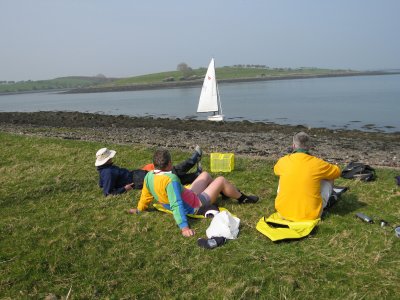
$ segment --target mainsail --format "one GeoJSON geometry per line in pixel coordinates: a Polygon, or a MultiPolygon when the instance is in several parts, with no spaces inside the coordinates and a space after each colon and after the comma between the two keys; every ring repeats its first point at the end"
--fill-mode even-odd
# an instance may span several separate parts
{"type": "Polygon", "coordinates": [[[214,112],[216,115],[208,117],[210,121],[212,119],[215,120],[223,120],[221,105],[220,103],[218,87],[215,75],[215,68],[214,59],[212,59],[208,67],[207,72],[205,76],[201,92],[198,105],[197,112],[214,112]]]}

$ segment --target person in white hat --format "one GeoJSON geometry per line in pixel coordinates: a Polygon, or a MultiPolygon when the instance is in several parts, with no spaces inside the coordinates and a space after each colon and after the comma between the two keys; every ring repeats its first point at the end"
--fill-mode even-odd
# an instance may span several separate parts
{"type": "MultiPolygon", "coordinates": [[[[107,148],[102,148],[97,151],[95,165],[99,174],[99,185],[103,190],[104,196],[121,194],[133,189],[141,189],[143,186],[143,180],[148,171],[154,170],[154,164],[148,164],[141,169],[131,170],[119,167],[113,164],[113,159],[116,154],[116,150],[111,150],[107,148]]],[[[183,184],[190,184],[195,180],[202,171],[201,167],[199,165],[202,155],[202,151],[200,147],[196,146],[195,151],[191,157],[180,164],[173,167],[173,171],[180,179],[183,184]],[[188,173],[197,163],[198,167],[196,172],[188,173]]]]}

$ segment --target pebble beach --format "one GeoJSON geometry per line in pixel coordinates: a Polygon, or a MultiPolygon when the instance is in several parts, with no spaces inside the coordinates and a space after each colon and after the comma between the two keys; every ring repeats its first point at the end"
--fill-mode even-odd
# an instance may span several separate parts
{"type": "Polygon", "coordinates": [[[0,131],[17,134],[77,140],[94,141],[103,143],[105,147],[112,143],[121,144],[140,145],[148,147],[163,147],[176,148],[185,151],[192,151],[195,145],[199,144],[206,153],[217,152],[231,152],[239,156],[249,156],[275,160],[288,152],[293,134],[300,131],[306,131],[313,139],[313,154],[330,162],[344,165],[352,161],[357,161],[376,167],[387,167],[400,169],[400,133],[365,132],[356,130],[333,130],[321,128],[307,128],[303,126],[295,126],[260,123],[254,123],[246,121],[234,122],[214,122],[194,120],[168,119],[163,118],[118,116],[75,112],[35,112],[31,113],[15,112],[0,112],[0,131]]]}

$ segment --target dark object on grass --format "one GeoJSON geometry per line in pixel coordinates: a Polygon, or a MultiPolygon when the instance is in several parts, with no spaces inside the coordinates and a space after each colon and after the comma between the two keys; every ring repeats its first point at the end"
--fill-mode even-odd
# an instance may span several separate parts
{"type": "Polygon", "coordinates": [[[356,213],[356,217],[357,217],[364,221],[365,222],[370,223],[374,223],[373,219],[362,213],[356,213]]]}
{"type": "Polygon", "coordinates": [[[252,195],[246,195],[242,193],[242,195],[238,200],[240,204],[253,203],[254,203],[258,202],[259,198],[258,196],[252,195]]]}
{"type": "Polygon", "coordinates": [[[383,227],[389,226],[389,223],[386,221],[382,219],[381,221],[380,219],[380,226],[383,227]]]}
{"type": "Polygon", "coordinates": [[[333,188],[333,192],[338,196],[340,196],[349,189],[349,187],[343,186],[334,186],[333,188]]]}
{"type": "Polygon", "coordinates": [[[397,176],[395,177],[397,184],[398,185],[400,186],[400,176],[397,176]]]}
{"type": "Polygon", "coordinates": [[[395,228],[395,234],[399,239],[400,237],[400,226],[399,226],[395,228]]]}
{"type": "Polygon", "coordinates": [[[372,181],[376,179],[375,169],[365,164],[357,162],[350,162],[343,170],[341,174],[341,177],[347,179],[358,179],[362,181],[372,181]]]}
{"type": "Polygon", "coordinates": [[[226,238],[222,237],[213,237],[209,239],[201,238],[199,238],[197,242],[199,246],[204,248],[207,249],[213,249],[224,244],[226,240],[226,238]]]}
{"type": "Polygon", "coordinates": [[[348,187],[338,186],[334,186],[333,189],[332,194],[329,199],[327,204],[326,209],[328,209],[330,208],[337,203],[340,198],[342,194],[348,190],[348,187]]]}
{"type": "Polygon", "coordinates": [[[201,206],[197,212],[198,215],[203,215],[207,218],[213,218],[215,214],[219,213],[219,211],[220,211],[218,206],[214,204],[209,204],[211,205],[201,206]]]}
{"type": "Polygon", "coordinates": [[[337,203],[339,199],[339,195],[337,195],[334,191],[330,197],[329,196],[328,202],[326,206],[326,209],[329,209],[330,208],[337,203]]]}

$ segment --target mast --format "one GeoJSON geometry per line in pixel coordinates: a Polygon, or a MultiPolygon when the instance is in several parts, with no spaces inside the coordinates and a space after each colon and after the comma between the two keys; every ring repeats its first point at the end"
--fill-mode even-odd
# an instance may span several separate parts
{"type": "Polygon", "coordinates": [[[220,115],[224,114],[222,112],[222,105],[220,99],[219,89],[217,79],[216,82],[217,95],[218,107],[218,114],[220,115]]]}

